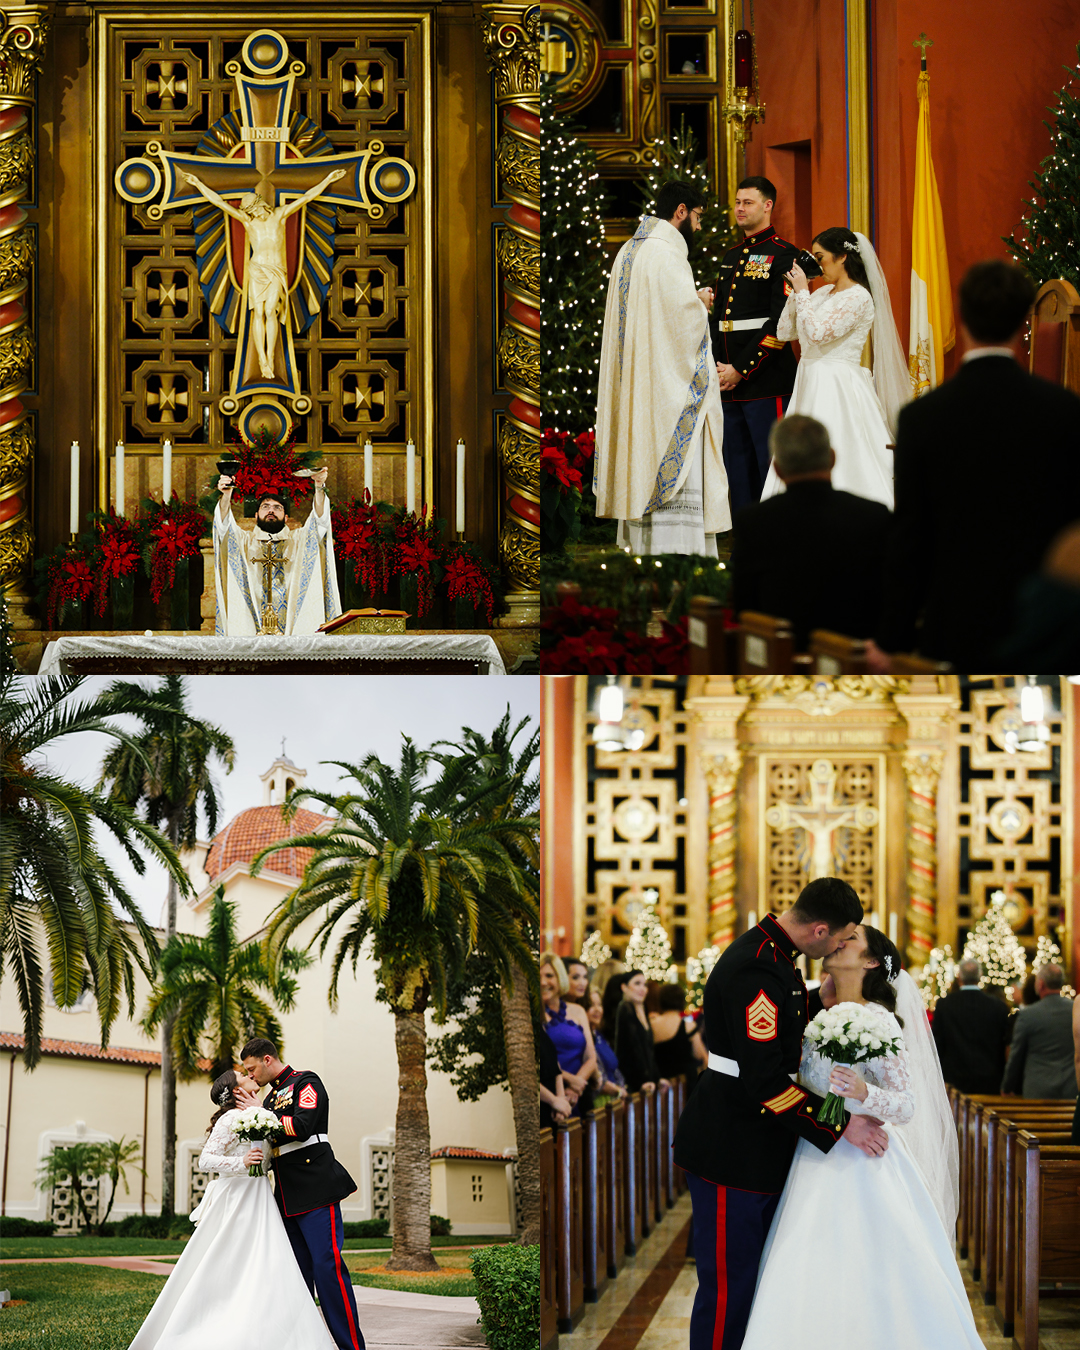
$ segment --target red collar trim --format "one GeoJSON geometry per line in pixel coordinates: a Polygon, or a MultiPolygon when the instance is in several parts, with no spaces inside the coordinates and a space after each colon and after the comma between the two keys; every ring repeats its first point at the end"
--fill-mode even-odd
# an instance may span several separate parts
{"type": "Polygon", "coordinates": [[[775,235],[775,229],[770,225],[755,233],[744,235],[743,242],[744,246],[751,241],[760,242],[771,236],[775,235]]]}
{"type": "Polygon", "coordinates": [[[782,927],[771,914],[766,914],[759,923],[759,927],[776,946],[779,951],[794,965],[798,950],[782,927]]]}
{"type": "Polygon", "coordinates": [[[280,1087],[287,1078],[294,1073],[290,1066],[286,1066],[281,1073],[271,1082],[271,1086],[275,1088],[280,1087]]]}

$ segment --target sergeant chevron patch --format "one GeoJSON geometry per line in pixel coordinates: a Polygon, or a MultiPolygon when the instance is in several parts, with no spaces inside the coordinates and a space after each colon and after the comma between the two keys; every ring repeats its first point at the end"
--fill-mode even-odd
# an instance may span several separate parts
{"type": "Polygon", "coordinates": [[[301,1109],[314,1109],[317,1104],[317,1094],[314,1086],[310,1084],[306,1084],[301,1090],[299,1096],[299,1105],[301,1109]]]}
{"type": "Polygon", "coordinates": [[[762,1042],[775,1039],[778,1033],[778,1008],[762,990],[746,1010],[747,1034],[750,1040],[762,1042]]]}

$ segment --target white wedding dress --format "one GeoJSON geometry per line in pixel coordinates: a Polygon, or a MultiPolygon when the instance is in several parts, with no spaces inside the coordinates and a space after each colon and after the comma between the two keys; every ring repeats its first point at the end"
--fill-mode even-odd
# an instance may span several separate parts
{"type": "MultiPolygon", "coordinates": [[[[778,323],[777,338],[782,341],[799,340],[802,351],[786,416],[796,413],[815,418],[826,426],[836,458],[831,480],[834,487],[893,508],[893,452],[886,448],[893,440],[869,370],[861,364],[862,351],[875,319],[875,304],[869,290],[858,284],[836,292],[830,284],[813,291],[793,292],[778,323]]],[[[785,489],[772,464],[761,495],[763,500],[785,489]]]]}
{"type": "Polygon", "coordinates": [[[299,1350],[335,1350],[335,1344],[301,1274],[280,1217],[268,1176],[250,1177],[243,1157],[253,1145],[236,1139],[228,1129],[235,1112],[229,1110],[216,1122],[199,1159],[199,1169],[220,1174],[208,1186],[201,1203],[192,1213],[198,1224],[129,1350],[264,1350],[268,1344],[299,1350]],[[265,1307],[269,1320],[251,1310],[265,1307]]]}
{"type": "MultiPolygon", "coordinates": [[[[801,1138],[763,1252],[756,1292],[742,1350],[899,1350],[983,1350],[952,1246],[923,1174],[905,1143],[904,1126],[919,1108],[911,1088],[907,1052],[902,1048],[898,1055],[877,1058],[855,1067],[869,1088],[865,1103],[848,1101],[849,1112],[879,1117],[890,1137],[884,1158],[871,1159],[842,1137],[827,1155],[801,1138]]],[[[824,1097],[832,1065],[804,1038],[799,1083],[824,1097]]],[[[863,1010],[880,1014],[886,1036],[901,1036],[896,1018],[878,1005],[867,1004],[863,1010]]]]}

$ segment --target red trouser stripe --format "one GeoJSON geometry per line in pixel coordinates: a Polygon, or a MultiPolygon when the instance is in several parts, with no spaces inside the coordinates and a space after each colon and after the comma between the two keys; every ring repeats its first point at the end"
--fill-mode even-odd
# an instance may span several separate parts
{"type": "Polygon", "coordinates": [[[777,414],[777,420],[782,419],[784,415],[783,402],[782,397],[778,396],[776,400],[777,414]]]}
{"type": "Polygon", "coordinates": [[[713,1350],[722,1350],[728,1297],[726,1258],[726,1187],[718,1185],[716,1188],[717,1194],[716,1229],[716,1277],[717,1289],[716,1318],[713,1335],[713,1350]]]}
{"type": "Polygon", "coordinates": [[[352,1303],[345,1285],[343,1273],[343,1264],[336,1237],[336,1226],[335,1215],[333,1207],[328,1207],[327,1211],[330,1217],[332,1246],[334,1252],[335,1264],[344,1307],[349,1327],[350,1336],[354,1350],[360,1350],[360,1346],[353,1317],[352,1303]]]}

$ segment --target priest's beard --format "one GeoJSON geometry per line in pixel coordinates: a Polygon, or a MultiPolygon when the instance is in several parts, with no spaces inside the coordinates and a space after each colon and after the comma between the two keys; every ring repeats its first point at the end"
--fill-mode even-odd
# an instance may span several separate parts
{"type": "Polygon", "coordinates": [[[285,527],[287,521],[283,518],[279,520],[266,520],[257,522],[261,530],[266,533],[273,535],[280,533],[285,527]]]}
{"type": "Polygon", "coordinates": [[[689,249],[693,244],[695,230],[694,232],[689,216],[677,226],[686,241],[689,249]]]}

